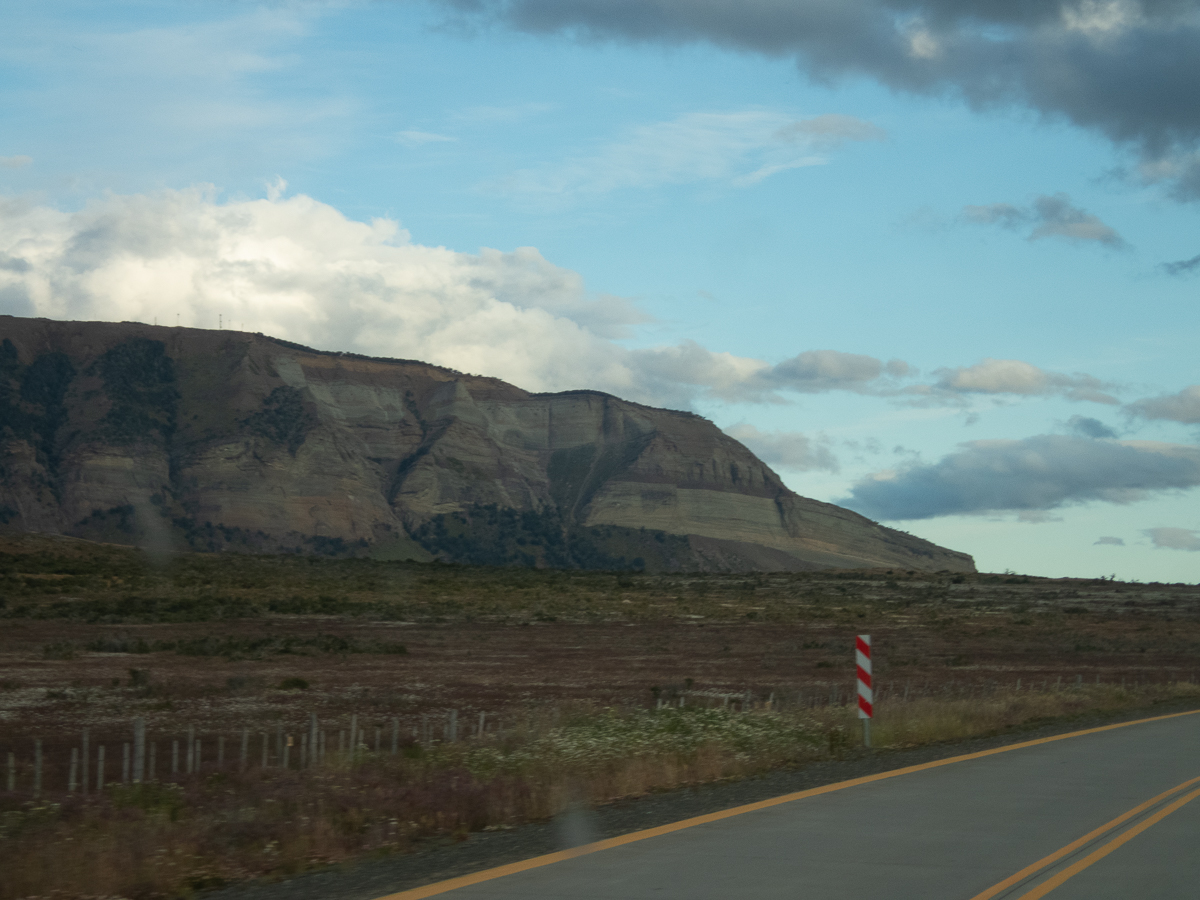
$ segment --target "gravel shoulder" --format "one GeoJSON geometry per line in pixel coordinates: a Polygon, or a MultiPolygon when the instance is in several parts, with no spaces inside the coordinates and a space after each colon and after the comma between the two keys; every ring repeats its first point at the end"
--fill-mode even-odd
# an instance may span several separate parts
{"type": "Polygon", "coordinates": [[[507,831],[472,833],[466,841],[430,840],[407,853],[349,863],[271,883],[251,882],[205,893],[202,900],[367,900],[571,847],[828,784],[933,761],[1083,729],[1200,708],[1193,702],[1176,702],[1110,715],[1094,713],[1016,729],[997,735],[958,742],[932,744],[908,749],[857,753],[846,758],[775,771],[754,778],[703,785],[613,802],[596,808],[572,810],[554,821],[530,824],[507,831]]]}

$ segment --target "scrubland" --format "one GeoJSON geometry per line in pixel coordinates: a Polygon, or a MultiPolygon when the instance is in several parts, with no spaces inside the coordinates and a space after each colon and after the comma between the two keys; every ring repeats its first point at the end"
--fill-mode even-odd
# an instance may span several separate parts
{"type": "Polygon", "coordinates": [[[36,536],[0,537],[0,754],[13,753],[15,788],[0,795],[0,898],[62,896],[174,897],[245,878],[274,877],[376,853],[394,853],[551,817],[573,802],[597,803],[863,753],[853,705],[855,633],[873,635],[878,700],[873,729],[874,752],[1019,730],[1087,714],[1151,709],[1163,701],[1200,700],[1200,586],[891,571],[729,575],[663,575],[472,568],[427,564],[197,554],[155,558],[124,548],[36,536]],[[84,731],[109,752],[104,789],[70,790],[69,760],[84,731]],[[154,781],[125,783],[120,756],[137,716],[158,753],[154,781]],[[171,772],[168,749],[191,730],[203,747],[195,773],[171,772]],[[328,748],[322,758],[296,746],[312,732],[313,715],[328,748]],[[33,794],[33,740],[44,748],[41,792],[33,794]],[[244,765],[239,752],[243,730],[253,738],[244,765]],[[284,767],[280,746],[284,735],[295,740],[284,767]]]}

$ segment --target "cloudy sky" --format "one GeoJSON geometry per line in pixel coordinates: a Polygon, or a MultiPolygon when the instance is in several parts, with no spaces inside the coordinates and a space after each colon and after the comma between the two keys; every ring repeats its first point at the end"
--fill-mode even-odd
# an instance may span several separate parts
{"type": "Polygon", "coordinates": [[[6,5],[0,87],[0,313],[244,328],[327,348],[426,360],[544,390],[599,388],[637,401],[698,411],[761,454],[798,493],[833,502],[973,555],[984,570],[1178,581],[1200,581],[1200,4],[1186,0],[480,0],[257,3],[248,0],[51,1],[6,5]]]}

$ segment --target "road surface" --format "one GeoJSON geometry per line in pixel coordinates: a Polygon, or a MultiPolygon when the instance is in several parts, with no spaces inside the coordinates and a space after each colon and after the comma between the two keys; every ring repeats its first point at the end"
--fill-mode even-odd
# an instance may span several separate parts
{"type": "Polygon", "coordinates": [[[1200,898],[1200,714],[1185,713],[1021,744],[855,780],[654,829],[392,895],[380,900],[412,900],[435,896],[458,900],[725,900],[736,898],[807,900],[994,900],[1091,900],[1143,898],[1193,900],[1200,898]]]}

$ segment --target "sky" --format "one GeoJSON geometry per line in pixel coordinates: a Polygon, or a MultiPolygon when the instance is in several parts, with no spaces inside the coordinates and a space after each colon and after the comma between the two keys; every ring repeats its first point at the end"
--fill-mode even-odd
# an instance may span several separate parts
{"type": "Polygon", "coordinates": [[[542,391],[595,388],[638,402],[698,412],[758,453],[798,494],[845,505],[878,521],[974,555],[980,570],[1173,582],[1200,582],[1200,7],[1186,0],[457,0],[8,2],[0,58],[0,314],[254,330],[324,349],[421,359],[542,391]]]}

